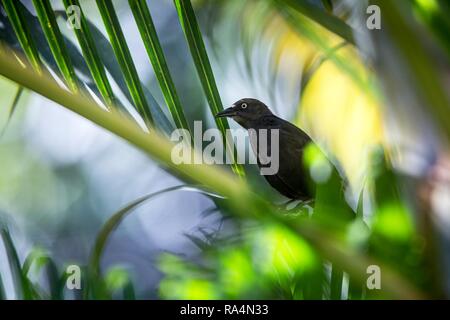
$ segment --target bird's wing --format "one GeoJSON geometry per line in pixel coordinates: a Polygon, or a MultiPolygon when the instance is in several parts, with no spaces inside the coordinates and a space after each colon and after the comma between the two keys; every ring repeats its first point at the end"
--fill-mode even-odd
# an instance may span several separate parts
{"type": "MultiPolygon", "coordinates": [[[[264,175],[265,179],[276,189],[284,195],[290,198],[308,198],[312,195],[308,188],[307,173],[304,169],[303,164],[303,149],[311,140],[307,134],[295,126],[284,120],[274,116],[265,118],[260,122],[262,128],[279,130],[279,148],[278,153],[279,157],[278,161],[279,165],[278,171],[272,175],[264,175]]],[[[261,168],[261,162],[265,163],[265,159],[258,155],[258,164],[261,168]]],[[[273,150],[271,150],[272,161],[274,155],[273,150]]]]}

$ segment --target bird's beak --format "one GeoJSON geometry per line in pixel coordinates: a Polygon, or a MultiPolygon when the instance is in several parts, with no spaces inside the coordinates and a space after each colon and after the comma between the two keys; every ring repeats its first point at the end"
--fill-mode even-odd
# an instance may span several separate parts
{"type": "Polygon", "coordinates": [[[215,115],[216,118],[227,117],[231,117],[236,115],[236,112],[234,106],[232,106],[220,112],[215,115]]]}

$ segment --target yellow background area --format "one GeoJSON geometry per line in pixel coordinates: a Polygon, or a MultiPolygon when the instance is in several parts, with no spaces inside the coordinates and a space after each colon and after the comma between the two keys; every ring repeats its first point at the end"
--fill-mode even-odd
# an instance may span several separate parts
{"type": "Polygon", "coordinates": [[[301,107],[296,123],[310,133],[313,138],[317,139],[319,143],[324,143],[326,148],[341,162],[353,186],[357,185],[364,177],[367,167],[368,156],[373,147],[382,142],[382,136],[381,113],[376,101],[358,87],[348,75],[343,72],[331,61],[326,61],[318,70],[306,88],[301,101],[301,107]]]}
{"type": "MultiPolygon", "coordinates": [[[[278,64],[281,55],[289,55],[289,60],[300,61],[305,72],[319,59],[326,58],[312,75],[302,94],[295,121],[296,125],[308,132],[316,142],[341,163],[353,187],[359,189],[367,173],[368,157],[375,146],[383,142],[382,116],[378,96],[372,83],[373,75],[371,71],[363,62],[354,46],[350,44],[335,49],[344,40],[304,17],[305,34],[301,34],[297,30],[293,30],[280,19],[274,20],[272,31],[268,33],[273,37],[276,28],[279,37],[278,46],[275,50],[275,60],[278,64]]],[[[279,69],[289,76],[298,76],[296,68],[283,67],[279,69]]]]}

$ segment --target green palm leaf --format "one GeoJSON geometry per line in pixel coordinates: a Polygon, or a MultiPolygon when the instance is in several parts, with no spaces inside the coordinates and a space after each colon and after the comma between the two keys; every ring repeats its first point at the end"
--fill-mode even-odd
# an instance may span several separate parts
{"type": "Polygon", "coordinates": [[[26,276],[22,270],[21,265],[18,254],[10,235],[8,228],[0,225],[0,235],[3,241],[3,245],[4,245],[9,262],[11,271],[12,274],[17,296],[20,299],[32,299],[32,293],[30,287],[29,282],[26,276]]]}
{"type": "Polygon", "coordinates": [[[66,48],[63,38],[58,26],[54,12],[50,4],[49,0],[32,0],[35,8],[41,25],[51,50],[59,68],[66,81],[68,86],[71,91],[76,92],[79,90],[79,83],[76,77],[74,69],[66,48]]]}
{"type": "Polygon", "coordinates": [[[338,35],[351,44],[355,45],[355,33],[358,32],[354,30],[347,24],[344,21],[312,4],[307,1],[283,0],[275,0],[276,3],[283,5],[279,7],[289,7],[297,11],[303,15],[311,19],[327,29],[332,32],[338,35]]]}
{"type": "Polygon", "coordinates": [[[19,86],[16,93],[13,101],[10,108],[9,109],[7,121],[4,126],[2,130],[0,132],[0,137],[3,136],[4,132],[5,132],[10,121],[17,107],[21,97],[24,91],[24,88],[21,86],[19,86]]]}
{"type": "Polygon", "coordinates": [[[137,110],[140,114],[148,127],[153,126],[153,118],[142,87],[139,78],[122,30],[111,0],[97,0],[96,2],[98,7],[115,53],[118,61],[121,68],[134,103],[137,110]]]}
{"type": "Polygon", "coordinates": [[[131,8],[148,54],[158,80],[166,102],[176,125],[179,128],[189,129],[189,127],[169,70],[156,31],[149,9],[145,0],[129,0],[129,4],[131,8]]]}
{"type": "Polygon", "coordinates": [[[21,4],[15,0],[2,0],[3,5],[16,34],[21,45],[29,61],[37,71],[41,72],[41,62],[37,48],[34,40],[26,23],[26,19],[22,10],[21,4]]]}
{"type": "Polygon", "coordinates": [[[104,99],[106,106],[110,108],[118,102],[113,92],[105,71],[103,64],[99,55],[97,49],[90,31],[80,4],[78,0],[63,0],[66,10],[71,6],[77,6],[80,10],[80,14],[79,18],[80,24],[80,28],[75,28],[73,29],[80,45],[85,59],[94,80],[104,99]]]}
{"type": "MultiPolygon", "coordinates": [[[[214,115],[223,110],[223,107],[218,89],[214,77],[203,39],[190,0],[174,0],[177,10],[180,22],[184,31],[196,68],[212,114],[214,115]]],[[[226,131],[229,127],[227,121],[222,118],[215,118],[216,124],[222,133],[227,150],[230,155],[235,155],[233,144],[229,139],[225,139],[226,135],[226,131]]],[[[244,175],[244,171],[241,165],[234,163],[232,166],[234,172],[241,176],[244,175]]]]}

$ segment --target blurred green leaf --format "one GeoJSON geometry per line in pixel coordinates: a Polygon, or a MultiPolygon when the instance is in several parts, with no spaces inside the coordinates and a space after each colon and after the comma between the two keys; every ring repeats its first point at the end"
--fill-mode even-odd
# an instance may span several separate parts
{"type": "Polygon", "coordinates": [[[3,283],[2,278],[0,273],[0,300],[6,300],[6,294],[3,283]]]}
{"type": "Polygon", "coordinates": [[[127,284],[126,282],[124,289],[123,287],[123,296],[125,300],[136,300],[136,295],[134,286],[132,282],[130,280],[127,284]]]}
{"type": "Polygon", "coordinates": [[[240,297],[245,297],[249,290],[255,289],[256,283],[255,274],[250,256],[247,251],[239,248],[231,248],[226,250],[219,255],[220,263],[220,279],[221,287],[227,296],[237,300],[240,297]]]}
{"type": "Polygon", "coordinates": [[[323,0],[321,1],[325,9],[330,13],[332,13],[333,9],[333,1],[331,0],[323,0]]]}
{"type": "Polygon", "coordinates": [[[327,12],[323,11],[323,10],[307,1],[285,0],[275,0],[278,4],[282,4],[285,6],[278,6],[280,7],[284,7],[288,6],[316,22],[330,31],[338,35],[351,44],[355,45],[354,34],[355,36],[356,31],[354,30],[342,20],[327,12]]]}
{"type": "Polygon", "coordinates": [[[351,57],[341,54],[341,49],[343,45],[340,44],[336,46],[331,45],[322,35],[318,33],[314,25],[311,21],[292,9],[278,6],[278,8],[286,21],[291,25],[292,29],[300,35],[309,39],[319,50],[323,51],[324,57],[332,62],[349,76],[354,82],[354,83],[360,87],[362,91],[369,95],[373,95],[377,92],[370,80],[365,73],[365,70],[351,60],[351,57]]]}
{"type": "MultiPolygon", "coordinates": [[[[412,214],[401,199],[399,188],[399,178],[386,158],[384,154],[383,150],[377,150],[373,155],[373,159],[372,163],[374,175],[371,180],[374,182],[374,194],[375,204],[374,213],[372,219],[372,231],[368,243],[368,249],[370,253],[388,265],[394,266],[419,287],[423,287],[424,281],[427,270],[422,269],[422,255],[423,245],[420,245],[421,240],[418,239],[413,220],[412,214]]],[[[371,297],[379,297],[372,291],[367,291],[366,294],[371,297]]]]}
{"type": "Polygon", "coordinates": [[[20,86],[19,86],[17,90],[16,94],[14,97],[14,99],[9,109],[7,121],[4,126],[0,133],[0,137],[3,135],[6,130],[8,125],[11,120],[14,113],[16,109],[20,99],[24,91],[24,88],[20,86]]]}
{"type": "Polygon", "coordinates": [[[181,280],[163,279],[160,284],[159,288],[161,296],[168,298],[166,299],[197,300],[211,300],[218,299],[217,291],[212,282],[206,280],[200,279],[189,279],[181,280]]]}
{"type": "Polygon", "coordinates": [[[379,208],[375,214],[373,225],[373,232],[380,234],[387,239],[391,239],[395,242],[406,242],[411,240],[414,234],[414,228],[409,213],[403,205],[399,203],[383,203],[379,208]]]}
{"type": "Polygon", "coordinates": [[[349,279],[348,299],[349,300],[362,300],[364,296],[364,285],[360,283],[360,282],[352,278],[349,279]]]}
{"type": "Polygon", "coordinates": [[[46,277],[49,289],[50,289],[50,296],[52,300],[63,300],[64,298],[63,292],[64,290],[65,285],[65,281],[62,281],[60,275],[59,276],[59,271],[54,260],[50,257],[48,257],[46,264],[46,277]]]}
{"type": "Polygon", "coordinates": [[[201,238],[197,236],[190,234],[185,234],[183,235],[187,238],[195,245],[200,249],[203,250],[205,250],[211,247],[211,243],[210,245],[208,242],[201,238]]]}
{"type": "Polygon", "coordinates": [[[450,7],[449,3],[445,1],[431,0],[414,0],[413,4],[415,12],[419,15],[424,22],[433,33],[440,42],[445,49],[447,53],[448,57],[450,57],[450,38],[449,34],[450,26],[450,22],[448,18],[450,13],[450,7]]]}
{"type": "Polygon", "coordinates": [[[32,294],[29,282],[26,276],[22,270],[21,265],[18,254],[10,235],[8,228],[5,226],[0,225],[0,234],[3,240],[3,244],[5,248],[8,259],[11,272],[13,279],[14,285],[16,290],[17,298],[27,300],[32,298],[32,294]]]}
{"type": "Polygon", "coordinates": [[[307,273],[313,271],[318,265],[318,261],[313,249],[303,240],[289,230],[278,226],[268,226],[251,236],[256,238],[252,240],[255,252],[256,267],[261,269],[264,274],[276,277],[291,276],[295,273],[307,273]]]}
{"type": "MultiPolygon", "coordinates": [[[[53,300],[60,300],[63,298],[62,291],[64,282],[61,282],[56,265],[50,255],[46,250],[36,247],[38,248],[33,248],[26,258],[23,264],[22,269],[23,274],[29,279],[32,266],[34,266],[36,274],[40,273],[44,268],[46,276],[49,290],[50,288],[49,297],[53,300]]],[[[32,284],[30,281],[30,287],[32,284]]]]}
{"type": "Polygon", "coordinates": [[[334,264],[332,267],[330,285],[330,299],[333,300],[341,300],[342,296],[342,290],[344,273],[343,272],[338,266],[334,264]]]}
{"type": "Polygon", "coordinates": [[[327,225],[335,227],[339,225],[343,226],[354,219],[355,214],[345,199],[345,190],[347,182],[344,176],[343,178],[335,166],[315,144],[309,144],[305,149],[303,154],[305,167],[308,168],[311,178],[315,183],[315,201],[313,218],[327,225]]]}
{"type": "Polygon", "coordinates": [[[36,271],[39,272],[43,266],[45,266],[46,263],[49,256],[48,252],[41,248],[37,247],[38,248],[33,248],[32,250],[25,259],[25,260],[22,267],[23,273],[28,276],[30,272],[33,265],[36,267],[36,271]]]}
{"type": "Polygon", "coordinates": [[[428,49],[423,42],[416,36],[416,32],[410,26],[410,22],[406,20],[405,16],[401,14],[401,10],[411,10],[412,2],[402,1],[386,1],[372,0],[374,4],[378,5],[383,13],[383,27],[388,30],[393,45],[401,56],[401,60],[408,69],[407,77],[413,84],[415,89],[411,91],[416,93],[418,98],[422,100],[423,105],[431,111],[430,114],[439,125],[446,137],[450,137],[450,118],[448,115],[450,111],[450,102],[447,94],[438,74],[438,67],[434,59],[430,59],[428,49]],[[418,41],[410,41],[410,39],[415,39],[418,41]]]}
{"type": "Polygon", "coordinates": [[[130,278],[128,272],[123,267],[117,266],[115,266],[111,268],[106,272],[105,281],[105,282],[109,290],[113,292],[124,288],[130,282],[130,278]]]}

